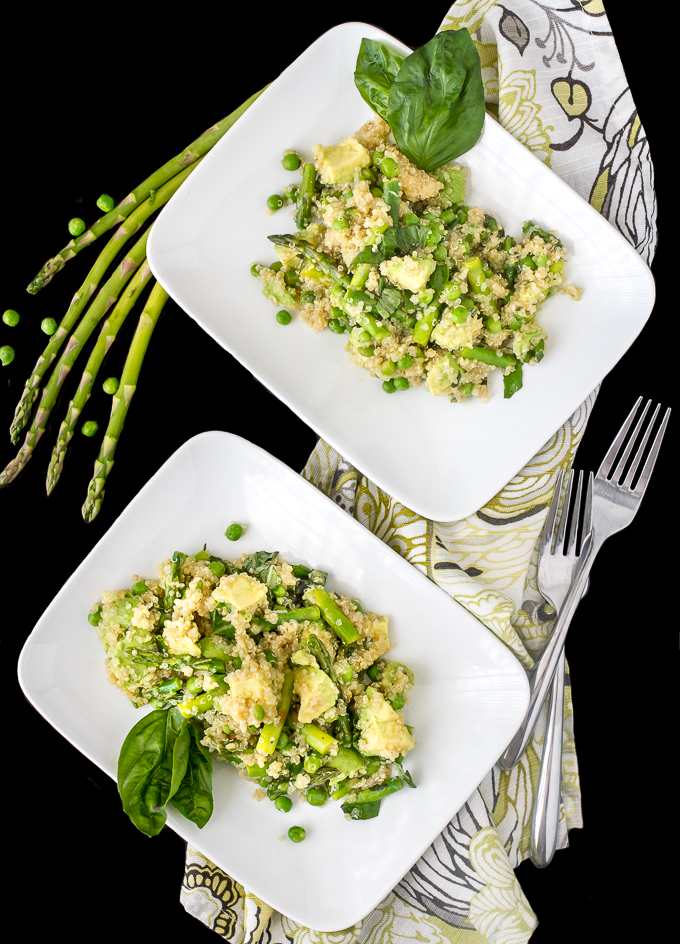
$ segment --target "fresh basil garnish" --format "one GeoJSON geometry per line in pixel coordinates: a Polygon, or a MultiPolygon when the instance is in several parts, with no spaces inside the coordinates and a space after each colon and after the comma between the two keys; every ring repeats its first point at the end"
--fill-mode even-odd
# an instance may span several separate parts
{"type": "Polygon", "coordinates": [[[401,307],[403,300],[402,291],[392,287],[388,287],[383,290],[380,296],[375,310],[377,315],[384,319],[393,317],[396,311],[401,307]]]}
{"type": "Polygon", "coordinates": [[[373,110],[383,119],[387,121],[389,95],[393,83],[405,58],[402,54],[379,42],[363,38],[358,56],[354,78],[355,84],[362,97],[373,110]]]}
{"type": "Polygon", "coordinates": [[[172,804],[181,814],[201,828],[207,823],[213,812],[212,778],[213,774],[212,761],[209,750],[200,742],[204,732],[200,725],[189,722],[188,726],[189,742],[188,759],[184,776],[179,787],[171,800],[172,804]]]}

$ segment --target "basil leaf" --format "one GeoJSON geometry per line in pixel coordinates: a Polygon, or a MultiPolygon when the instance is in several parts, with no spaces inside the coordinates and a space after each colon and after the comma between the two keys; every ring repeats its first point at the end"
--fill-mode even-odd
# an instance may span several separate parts
{"type": "Polygon", "coordinates": [[[451,161],[474,145],[481,134],[485,115],[484,94],[479,55],[468,30],[443,30],[426,44],[405,59],[390,89],[387,118],[399,149],[417,166],[427,171],[433,170],[451,161]]]}
{"type": "Polygon", "coordinates": [[[342,809],[344,813],[349,815],[352,820],[365,820],[377,817],[379,815],[381,800],[376,800],[362,803],[348,802],[342,804],[342,809]]]}
{"type": "Polygon", "coordinates": [[[395,288],[389,286],[384,289],[379,298],[376,307],[376,314],[383,318],[391,318],[401,306],[403,300],[401,291],[395,288]]]}
{"type": "Polygon", "coordinates": [[[423,247],[427,233],[427,228],[417,224],[410,224],[405,226],[389,228],[385,233],[383,239],[383,245],[388,253],[388,255],[393,255],[397,252],[403,255],[409,255],[413,250],[423,247]]]}
{"type": "Polygon", "coordinates": [[[522,375],[522,364],[520,363],[513,371],[503,376],[504,388],[504,398],[510,398],[521,389],[523,380],[522,375]]]}
{"type": "Polygon", "coordinates": [[[235,639],[235,628],[232,623],[225,619],[221,610],[217,608],[211,612],[212,634],[226,637],[231,639],[235,639]]]}
{"type": "Polygon", "coordinates": [[[278,557],[278,551],[272,552],[258,551],[243,560],[242,569],[251,575],[261,579],[260,574],[268,569],[269,565],[278,557]]]}
{"type": "Polygon", "coordinates": [[[186,720],[176,708],[154,710],[140,720],[127,735],[120,752],[118,764],[118,788],[124,810],[137,828],[147,836],[155,836],[160,832],[166,821],[165,806],[179,788],[187,767],[189,747],[189,735],[186,720]]]}
{"type": "Polygon", "coordinates": [[[379,42],[363,38],[357,60],[354,78],[355,84],[362,97],[371,108],[383,119],[387,120],[389,94],[393,82],[405,58],[402,54],[379,42]]]}
{"type": "Polygon", "coordinates": [[[195,723],[188,723],[189,744],[187,765],[181,784],[171,800],[172,804],[181,814],[201,828],[207,823],[213,811],[212,777],[213,773],[212,759],[208,750],[201,742],[203,727],[195,723]]]}
{"type": "Polygon", "coordinates": [[[433,301],[436,301],[439,295],[448,281],[450,273],[447,265],[443,264],[438,266],[432,273],[427,283],[427,287],[433,289],[434,293],[433,297],[433,301]]]}
{"type": "MultiPolygon", "coordinates": [[[[383,236],[383,241],[378,245],[368,245],[355,256],[350,263],[350,268],[362,263],[368,263],[373,265],[377,265],[384,261],[388,256],[385,246],[383,236]]],[[[390,232],[389,228],[386,233],[390,232]]]]}

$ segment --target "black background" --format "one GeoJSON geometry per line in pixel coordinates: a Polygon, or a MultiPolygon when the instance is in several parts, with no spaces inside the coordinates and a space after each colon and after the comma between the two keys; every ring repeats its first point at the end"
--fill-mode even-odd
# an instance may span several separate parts
{"type": "MultiPolygon", "coordinates": [[[[76,435],[62,480],[48,500],[43,481],[58,425],[77,380],[72,376],[43,441],[25,471],[0,497],[3,571],[9,593],[3,608],[5,749],[6,907],[17,914],[30,939],[67,927],[72,941],[109,936],[112,922],[139,940],[182,935],[186,940],[215,942],[214,934],[184,912],[179,902],[184,842],[168,829],[152,841],[137,833],[122,813],[114,783],[51,728],[26,701],[16,681],[15,662],[30,629],[60,587],[148,479],[184,441],[203,430],[224,429],[247,437],[300,471],[317,436],[170,301],[149,349],[99,517],[87,526],[79,514],[100,441],[76,435]],[[265,408],[270,423],[251,429],[247,411],[229,409],[235,396],[265,408]],[[30,598],[29,610],[11,603],[18,590],[30,598]],[[181,394],[200,393],[201,409],[181,394]],[[285,447],[272,430],[287,429],[285,447]]],[[[95,200],[104,190],[120,198],[153,170],[277,75],[321,33],[350,18],[373,22],[415,48],[432,37],[448,8],[433,2],[413,14],[399,3],[312,11],[304,7],[212,5],[148,10],[143,4],[109,9],[106,17],[69,11],[21,10],[14,34],[6,34],[3,52],[4,91],[2,308],[17,308],[23,316],[18,329],[0,325],[0,344],[11,343],[18,351],[14,364],[0,370],[0,423],[8,427],[24,382],[46,340],[38,327],[45,316],[60,318],[95,255],[71,263],[40,296],[30,297],[23,290],[42,262],[67,242],[66,223],[72,216],[96,218],[95,200]]],[[[627,940],[635,927],[645,941],[658,918],[669,914],[663,849],[673,825],[673,766],[667,680],[669,623],[676,581],[669,557],[673,520],[672,427],[640,514],[626,531],[610,541],[594,565],[590,593],[581,605],[568,645],[585,824],[543,872],[524,862],[517,875],[540,922],[531,944],[575,939],[627,940]]],[[[610,4],[608,14],[656,165],[660,242],[653,269],[657,281],[658,303],[640,337],[605,380],[575,466],[594,470],[638,394],[671,405],[678,357],[662,338],[662,329],[678,317],[670,285],[676,271],[673,197],[678,184],[659,93],[659,76],[640,53],[640,23],[629,16],[631,5],[610,4]]],[[[100,376],[119,375],[136,318],[131,318],[100,376]]],[[[84,417],[106,425],[110,400],[97,385],[84,417]]],[[[3,466],[15,453],[4,433],[0,453],[3,466]]]]}

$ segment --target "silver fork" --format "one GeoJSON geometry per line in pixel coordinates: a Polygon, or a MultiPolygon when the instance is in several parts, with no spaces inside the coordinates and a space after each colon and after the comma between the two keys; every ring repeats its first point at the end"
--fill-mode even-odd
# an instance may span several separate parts
{"type": "MultiPolygon", "coordinates": [[[[534,801],[529,848],[531,861],[541,869],[549,864],[556,849],[561,799],[565,660],[563,648],[551,685],[541,763],[534,801]]],[[[558,613],[563,605],[576,563],[575,548],[578,533],[583,485],[583,470],[579,473],[565,556],[565,538],[575,472],[570,474],[559,520],[557,515],[563,480],[562,470],[558,476],[553,497],[544,528],[539,557],[537,577],[538,589],[558,613]],[[555,539],[554,550],[552,546],[553,535],[555,539]]],[[[586,535],[591,529],[592,493],[592,473],[589,480],[581,529],[586,535]]]]}
{"type": "Polygon", "coordinates": [[[643,398],[639,398],[611,445],[593,481],[592,498],[592,531],[583,540],[580,554],[572,575],[572,581],[557,618],[552,634],[537,663],[530,678],[530,698],[529,707],[519,730],[498,762],[502,769],[509,769],[516,763],[526,746],[550,687],[563,647],[570,621],[586,585],[592,563],[602,544],[611,535],[626,527],[636,514],[652,473],[671,411],[667,409],[635,487],[632,486],[660,409],[659,404],[645,429],[645,422],[651,403],[647,402],[612,474],[612,468],[632,426],[643,398]],[[625,471],[635,445],[636,449],[630,468],[625,471]]]}

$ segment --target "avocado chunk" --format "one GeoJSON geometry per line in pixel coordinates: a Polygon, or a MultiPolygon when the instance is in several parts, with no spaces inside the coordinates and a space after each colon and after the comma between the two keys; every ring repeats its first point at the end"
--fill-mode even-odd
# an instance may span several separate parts
{"type": "Polygon", "coordinates": [[[426,382],[427,386],[431,393],[437,396],[450,393],[454,382],[457,381],[461,371],[457,361],[457,357],[450,353],[446,353],[441,355],[432,363],[427,375],[426,382]]]}
{"type": "Polygon", "coordinates": [[[374,688],[368,687],[365,692],[358,716],[358,726],[361,732],[361,738],[358,743],[359,748],[365,755],[375,755],[391,761],[415,747],[415,741],[409,732],[400,714],[394,710],[381,693],[374,688]]]}
{"type": "Polygon", "coordinates": [[[400,257],[395,256],[381,264],[380,271],[387,276],[390,281],[400,288],[415,293],[419,292],[424,289],[431,275],[436,267],[436,262],[429,257],[415,258],[410,256],[400,257]]]}
{"type": "Polygon", "coordinates": [[[265,600],[267,595],[267,587],[254,577],[240,573],[221,578],[219,586],[214,590],[212,595],[216,601],[229,603],[238,610],[242,611],[255,606],[265,600]]]}
{"type": "Polygon", "coordinates": [[[307,665],[295,667],[294,693],[300,697],[300,707],[298,711],[298,720],[303,724],[311,722],[329,709],[334,706],[338,695],[337,687],[327,674],[317,667],[307,665]]]}
{"type": "Polygon", "coordinates": [[[351,775],[360,769],[366,767],[367,763],[366,758],[362,757],[357,751],[352,748],[344,746],[340,746],[336,754],[326,761],[326,766],[337,770],[347,775],[351,775]]]}
{"type": "Polygon", "coordinates": [[[356,138],[350,136],[338,146],[324,146],[318,145],[313,148],[316,160],[316,166],[322,183],[346,183],[351,181],[358,170],[370,164],[370,154],[356,138]]]}

